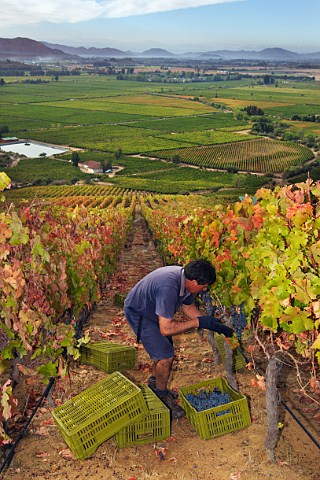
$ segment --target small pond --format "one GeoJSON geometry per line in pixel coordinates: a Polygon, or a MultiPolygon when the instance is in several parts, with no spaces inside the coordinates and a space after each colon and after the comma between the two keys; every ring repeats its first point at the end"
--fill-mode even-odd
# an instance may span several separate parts
{"type": "Polygon", "coordinates": [[[43,156],[44,152],[48,156],[64,153],[68,151],[67,149],[54,147],[43,144],[32,142],[18,142],[20,143],[0,144],[0,150],[7,152],[11,152],[19,154],[24,155],[29,158],[37,158],[43,156]]]}

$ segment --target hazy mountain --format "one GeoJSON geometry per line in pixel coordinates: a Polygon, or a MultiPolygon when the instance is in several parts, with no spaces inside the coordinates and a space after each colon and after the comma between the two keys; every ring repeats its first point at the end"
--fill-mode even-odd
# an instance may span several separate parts
{"type": "Polygon", "coordinates": [[[304,57],[308,59],[320,59],[320,52],[315,52],[313,53],[308,53],[304,54],[304,57]]]}
{"type": "Polygon", "coordinates": [[[104,48],[98,48],[92,47],[88,48],[84,47],[73,47],[57,44],[52,44],[45,42],[41,43],[49,48],[58,49],[68,54],[81,56],[82,57],[101,57],[128,56],[128,52],[124,52],[118,49],[106,47],[104,48]]]}
{"type": "Polygon", "coordinates": [[[0,38],[0,59],[15,59],[20,58],[24,59],[29,58],[67,58],[67,54],[62,51],[57,49],[53,49],[49,48],[41,43],[27,38],[18,37],[13,39],[8,39],[0,38]]]}
{"type": "Polygon", "coordinates": [[[40,42],[26,38],[22,38],[18,37],[13,39],[0,39],[0,59],[40,60],[78,58],[76,57],[89,58],[95,57],[108,58],[116,57],[121,58],[133,57],[158,58],[196,59],[203,60],[253,60],[276,61],[311,61],[320,60],[320,52],[300,54],[280,48],[267,48],[260,51],[238,50],[240,51],[221,50],[194,52],[175,54],[160,48],[151,48],[140,53],[139,52],[123,51],[112,47],[98,48],[92,47],[88,48],[84,47],[75,47],[57,44],[51,44],[47,42],[40,42]]]}
{"type": "Polygon", "coordinates": [[[210,52],[202,52],[200,57],[214,58],[218,57],[219,58],[231,60],[235,59],[256,60],[276,60],[280,61],[293,60],[298,60],[300,56],[299,54],[280,48],[267,48],[260,51],[253,51],[241,50],[237,51],[223,50],[218,50],[210,52]]]}
{"type": "Polygon", "coordinates": [[[221,59],[222,57],[215,52],[207,51],[209,52],[199,52],[197,53],[193,52],[189,52],[185,54],[182,55],[187,58],[192,58],[211,59],[221,59]]]}
{"type": "Polygon", "coordinates": [[[150,57],[163,57],[161,58],[168,57],[176,57],[177,55],[160,48],[151,48],[141,53],[139,56],[150,57]]]}
{"type": "Polygon", "coordinates": [[[294,52],[290,51],[280,48],[267,48],[259,52],[255,52],[258,54],[263,58],[278,60],[290,60],[288,59],[297,60],[300,56],[300,55],[294,52]]]}

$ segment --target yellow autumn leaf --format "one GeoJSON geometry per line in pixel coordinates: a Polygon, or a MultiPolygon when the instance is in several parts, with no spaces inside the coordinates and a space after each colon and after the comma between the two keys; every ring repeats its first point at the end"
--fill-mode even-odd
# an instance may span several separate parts
{"type": "Polygon", "coordinates": [[[318,349],[320,349],[320,334],[318,334],[318,336],[314,343],[312,344],[311,348],[318,349]]]}

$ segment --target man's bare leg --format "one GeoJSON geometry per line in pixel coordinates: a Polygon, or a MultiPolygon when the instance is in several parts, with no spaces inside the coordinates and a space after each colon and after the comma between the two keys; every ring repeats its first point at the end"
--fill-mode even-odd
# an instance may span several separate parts
{"type": "Polygon", "coordinates": [[[172,366],[174,358],[172,356],[172,358],[160,360],[154,362],[154,372],[156,372],[152,374],[156,377],[156,386],[158,390],[166,390],[172,368],[172,366]]]}
{"type": "Polygon", "coordinates": [[[180,418],[185,416],[185,412],[181,407],[175,400],[178,396],[177,392],[173,392],[172,390],[168,390],[167,386],[172,368],[174,358],[172,358],[154,361],[152,367],[152,373],[156,380],[156,393],[167,406],[170,410],[173,418],[180,418]]]}

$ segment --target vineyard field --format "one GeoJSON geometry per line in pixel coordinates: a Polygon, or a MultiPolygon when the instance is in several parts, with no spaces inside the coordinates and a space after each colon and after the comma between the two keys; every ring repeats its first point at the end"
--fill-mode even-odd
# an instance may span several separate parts
{"type": "MultiPolygon", "coordinates": [[[[164,101],[164,105],[161,104],[161,97],[153,96],[154,102],[148,102],[137,105],[129,101],[124,103],[118,103],[111,101],[114,97],[104,99],[76,100],[72,101],[73,108],[77,108],[103,112],[112,112],[128,114],[133,114],[138,111],[143,112],[145,116],[158,117],[167,117],[186,116],[191,115],[212,112],[212,108],[209,106],[201,103],[188,101],[187,105],[177,97],[174,105],[173,101],[167,106],[164,101]]],[[[66,102],[62,101],[58,103],[45,102],[45,106],[49,108],[58,106],[60,108],[70,107],[70,101],[66,102]]]]}
{"type": "Polygon", "coordinates": [[[142,121],[135,121],[135,127],[146,128],[168,132],[182,133],[183,132],[194,132],[206,130],[210,131],[214,129],[234,128],[235,129],[248,126],[247,122],[235,119],[233,113],[216,113],[212,114],[208,114],[199,116],[195,116],[174,118],[163,118],[155,120],[150,119],[142,121]]]}
{"type": "Polygon", "coordinates": [[[83,185],[77,185],[73,186],[50,186],[28,187],[21,189],[8,190],[5,195],[7,203],[13,202],[16,207],[22,207],[30,204],[37,205],[56,205],[73,208],[77,206],[82,205],[88,208],[93,208],[98,207],[101,209],[119,206],[126,208],[131,208],[136,201],[136,195],[131,189],[123,189],[115,186],[83,185]]]}
{"type": "MultiPolygon", "coordinates": [[[[274,107],[281,118],[281,109],[289,109],[286,115],[295,112],[302,113],[319,105],[319,91],[316,82],[277,82],[277,88],[273,85],[258,85],[259,78],[188,83],[165,83],[118,80],[116,75],[96,76],[79,75],[71,78],[61,77],[58,82],[46,80],[38,84],[24,84],[19,78],[6,81],[0,92],[0,123],[8,127],[10,136],[81,149],[81,160],[97,160],[101,152],[100,160],[124,167],[111,181],[122,187],[167,193],[215,188],[220,180],[208,175],[207,183],[196,174],[192,177],[191,172],[184,170],[186,178],[182,179],[180,173],[175,178],[175,169],[170,166],[172,178],[167,174],[161,186],[161,178],[143,177],[146,172],[167,170],[167,166],[144,158],[134,164],[125,156],[138,155],[172,161],[173,155],[179,155],[183,163],[207,169],[254,172],[260,174],[279,174],[312,158],[311,152],[298,144],[294,147],[283,142],[271,142],[248,134],[253,121],[242,109],[253,104],[269,113],[274,107]],[[115,160],[115,154],[120,148],[124,158],[115,160]]],[[[82,171],[68,168],[46,157],[46,169],[39,164],[22,162],[6,172],[14,182],[23,183],[64,181],[71,183],[85,178],[82,171]]],[[[292,134],[302,129],[297,122],[291,122],[286,127],[292,134]]],[[[318,135],[316,125],[302,127],[305,134],[318,135]]],[[[99,181],[110,180],[99,176],[99,181]]],[[[229,183],[220,187],[230,188],[229,183]]],[[[233,184],[239,183],[235,177],[233,184]]]]}
{"type": "Polygon", "coordinates": [[[178,154],[182,162],[209,168],[227,169],[231,167],[241,171],[262,172],[282,172],[286,170],[291,166],[301,164],[313,158],[313,154],[311,150],[303,146],[294,143],[271,141],[268,139],[256,139],[233,143],[226,144],[222,146],[214,146],[200,147],[153,152],[153,155],[159,158],[164,158],[171,159],[178,154]]]}
{"type": "Polygon", "coordinates": [[[202,191],[218,196],[222,199],[225,197],[233,201],[238,199],[239,195],[247,194],[253,194],[260,187],[266,183],[267,178],[263,176],[233,174],[225,172],[213,172],[197,169],[185,167],[170,169],[159,172],[153,172],[131,176],[116,176],[109,180],[114,184],[123,188],[129,188],[142,191],[161,193],[168,193],[172,194],[202,191]],[[228,195],[226,195],[225,189],[228,189],[228,195]]]}
{"type": "Polygon", "coordinates": [[[33,132],[33,139],[40,141],[48,141],[55,144],[70,145],[74,147],[111,152],[113,152],[121,147],[125,154],[135,154],[147,152],[154,148],[155,150],[162,148],[171,149],[177,147],[177,143],[181,147],[190,145],[190,141],[176,141],[171,136],[167,135],[159,136],[157,131],[140,129],[123,125],[97,125],[93,127],[71,127],[63,129],[58,128],[41,131],[33,132]]]}
{"type": "Polygon", "coordinates": [[[270,115],[280,116],[280,118],[291,119],[292,116],[297,114],[300,115],[308,115],[317,114],[320,110],[320,105],[311,104],[305,105],[289,105],[277,107],[269,107],[265,108],[265,112],[270,115]]]}
{"type": "Polygon", "coordinates": [[[226,99],[230,98],[231,99],[235,98],[238,100],[244,100],[250,104],[265,103],[272,103],[288,105],[303,105],[307,103],[311,103],[320,105],[320,101],[319,94],[311,90],[303,88],[287,88],[283,85],[280,89],[273,86],[254,85],[256,86],[241,87],[235,93],[235,89],[229,88],[223,88],[217,89],[218,97],[222,97],[226,99]]]}
{"type": "Polygon", "coordinates": [[[178,142],[189,142],[189,143],[197,146],[201,145],[224,144],[234,142],[243,141],[248,138],[255,138],[254,136],[250,136],[222,130],[207,130],[203,132],[197,131],[177,133],[173,132],[170,134],[173,139],[178,142]]]}
{"type": "MultiPolygon", "coordinates": [[[[9,119],[13,122],[11,128],[21,136],[18,132],[26,130],[26,124],[20,122],[39,122],[40,119],[42,123],[42,128],[49,128],[53,126],[57,127],[67,125],[73,126],[82,125],[112,124],[120,122],[128,122],[140,120],[147,118],[142,114],[130,114],[114,112],[95,111],[78,108],[70,108],[73,106],[70,101],[68,106],[62,107],[58,105],[49,108],[45,105],[33,104],[21,105],[1,106],[1,112],[0,119],[2,123],[6,124],[9,119]]],[[[41,124],[37,125],[28,125],[28,129],[41,128],[41,124]]]]}
{"type": "Polygon", "coordinates": [[[69,183],[75,179],[82,180],[89,179],[92,177],[88,174],[83,172],[79,169],[74,168],[69,162],[59,160],[52,158],[42,158],[30,159],[24,159],[20,161],[16,167],[12,168],[3,169],[14,182],[21,183],[32,183],[39,180],[46,181],[51,178],[57,181],[61,180],[69,183]]]}

